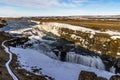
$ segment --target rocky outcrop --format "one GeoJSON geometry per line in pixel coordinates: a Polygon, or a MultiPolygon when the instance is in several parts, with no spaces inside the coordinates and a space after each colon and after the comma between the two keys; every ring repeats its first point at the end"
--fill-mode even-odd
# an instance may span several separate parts
{"type": "Polygon", "coordinates": [[[29,39],[27,37],[19,37],[7,42],[8,43],[8,46],[17,47],[17,46],[20,46],[25,48],[25,47],[29,47],[32,46],[32,44],[26,44],[24,45],[24,43],[26,43],[29,39]],[[24,45],[24,46],[23,45],[24,45]]]}
{"type": "MultiPolygon", "coordinates": [[[[82,71],[81,70],[78,80],[107,80],[109,79],[107,79],[103,77],[97,76],[94,72],[82,71]]],[[[109,80],[120,80],[120,75],[115,75],[111,76],[111,78],[109,80]]]]}
{"type": "Polygon", "coordinates": [[[97,75],[93,72],[81,71],[80,75],[78,80],[97,80],[97,75]]]}
{"type": "Polygon", "coordinates": [[[44,26],[42,28],[48,32],[50,32],[58,36],[60,36],[60,37],[69,41],[71,41],[77,45],[78,45],[90,50],[91,51],[97,52],[101,54],[105,54],[110,55],[116,57],[120,57],[120,38],[116,38],[116,36],[120,36],[120,33],[119,32],[115,33],[111,31],[109,32],[95,31],[91,29],[86,28],[88,29],[81,27],[79,29],[79,26],[74,26],[65,24],[57,23],[45,23],[41,24],[44,26]]]}
{"type": "Polygon", "coordinates": [[[97,77],[97,76],[94,72],[82,71],[81,72],[79,76],[78,80],[108,80],[105,78],[101,77],[97,77]]]}
{"type": "Polygon", "coordinates": [[[108,80],[106,78],[102,77],[97,77],[97,80],[108,80]]]}
{"type": "Polygon", "coordinates": [[[102,53],[102,54],[106,54],[116,57],[120,56],[118,54],[120,51],[119,52],[120,48],[119,50],[120,46],[120,39],[115,39],[115,40],[110,38],[110,35],[102,33],[97,33],[93,35],[94,34],[82,32],[80,31],[76,31],[65,28],[61,28],[61,33],[60,31],[61,37],[65,39],[73,42],[77,45],[81,46],[95,52],[102,53]]]}
{"type": "Polygon", "coordinates": [[[111,77],[110,80],[120,80],[120,76],[119,75],[115,75],[111,77]]]}
{"type": "Polygon", "coordinates": [[[118,58],[115,63],[114,65],[115,69],[115,73],[118,74],[116,73],[120,73],[120,58],[118,58]]]}
{"type": "Polygon", "coordinates": [[[115,65],[117,59],[111,56],[107,55],[103,54],[105,55],[101,55],[101,58],[103,62],[105,65],[105,69],[108,71],[110,71],[110,68],[115,65]]]}
{"type": "Polygon", "coordinates": [[[101,58],[104,64],[105,64],[105,68],[108,72],[109,71],[113,72],[117,74],[118,73],[120,73],[120,58],[116,58],[109,55],[101,55],[101,58]],[[116,71],[111,71],[111,68],[114,68],[115,70],[116,71]]]}
{"type": "Polygon", "coordinates": [[[0,27],[6,26],[7,24],[8,23],[4,20],[1,20],[0,18],[0,27]]]}

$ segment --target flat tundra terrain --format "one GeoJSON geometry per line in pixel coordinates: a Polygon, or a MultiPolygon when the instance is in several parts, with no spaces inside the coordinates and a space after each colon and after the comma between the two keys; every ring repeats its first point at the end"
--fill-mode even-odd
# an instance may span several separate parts
{"type": "Polygon", "coordinates": [[[69,24],[73,25],[80,26],[93,29],[98,30],[104,30],[102,31],[106,30],[109,30],[120,31],[120,21],[118,20],[94,20],[96,19],[90,20],[81,20],[67,19],[42,19],[39,21],[44,22],[57,22],[69,24]]]}

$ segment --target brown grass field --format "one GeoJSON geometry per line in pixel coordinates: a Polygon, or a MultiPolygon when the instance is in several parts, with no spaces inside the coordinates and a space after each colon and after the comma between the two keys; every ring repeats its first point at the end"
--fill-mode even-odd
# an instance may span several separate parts
{"type": "Polygon", "coordinates": [[[115,20],[103,20],[105,21],[101,20],[79,20],[65,19],[42,19],[39,21],[44,22],[57,22],[69,24],[73,25],[80,26],[93,29],[98,30],[103,30],[101,31],[108,30],[120,31],[120,21],[118,20],[113,21],[115,20]]]}

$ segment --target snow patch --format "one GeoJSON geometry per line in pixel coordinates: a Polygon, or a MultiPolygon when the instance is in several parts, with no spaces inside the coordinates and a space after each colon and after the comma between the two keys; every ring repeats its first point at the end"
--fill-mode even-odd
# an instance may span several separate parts
{"type": "Polygon", "coordinates": [[[120,39],[120,36],[111,36],[112,39],[117,40],[115,39],[120,39]]]}
{"type": "Polygon", "coordinates": [[[120,55],[120,52],[117,52],[117,55],[120,55]]]}

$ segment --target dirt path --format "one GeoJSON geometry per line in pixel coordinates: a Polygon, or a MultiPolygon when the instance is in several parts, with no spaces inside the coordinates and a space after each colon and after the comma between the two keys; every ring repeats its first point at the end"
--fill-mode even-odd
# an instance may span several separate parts
{"type": "MultiPolygon", "coordinates": [[[[0,80],[14,80],[12,78],[9,74],[6,68],[5,64],[9,59],[9,55],[5,52],[3,47],[0,45],[0,80]]],[[[0,32],[0,43],[1,45],[3,41],[6,40],[10,39],[10,36],[1,31],[0,32]]]]}
{"type": "Polygon", "coordinates": [[[10,64],[13,58],[12,53],[10,52],[8,47],[6,46],[5,45],[6,42],[11,40],[6,40],[2,42],[2,46],[3,46],[5,51],[9,54],[9,60],[5,63],[7,64],[5,64],[7,69],[9,73],[13,79],[14,80],[18,80],[17,76],[15,75],[10,66],[10,64]]]}

